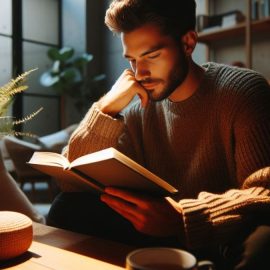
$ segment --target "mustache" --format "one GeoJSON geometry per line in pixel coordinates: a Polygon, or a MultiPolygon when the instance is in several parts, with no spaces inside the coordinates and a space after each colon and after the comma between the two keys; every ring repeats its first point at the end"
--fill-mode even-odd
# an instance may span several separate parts
{"type": "Polygon", "coordinates": [[[162,81],[160,79],[148,78],[138,81],[139,83],[143,85],[144,84],[156,83],[162,81]]]}

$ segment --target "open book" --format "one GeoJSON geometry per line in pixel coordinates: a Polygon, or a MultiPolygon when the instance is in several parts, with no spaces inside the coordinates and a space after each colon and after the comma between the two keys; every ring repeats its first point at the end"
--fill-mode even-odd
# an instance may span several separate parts
{"type": "Polygon", "coordinates": [[[34,168],[57,179],[57,181],[65,181],[74,186],[79,191],[84,191],[93,189],[102,192],[107,186],[116,187],[158,195],[171,195],[179,192],[174,187],[128,157],[114,148],[109,148],[82,156],[78,158],[70,163],[63,155],[57,153],[47,152],[35,152],[28,163],[34,168]]]}

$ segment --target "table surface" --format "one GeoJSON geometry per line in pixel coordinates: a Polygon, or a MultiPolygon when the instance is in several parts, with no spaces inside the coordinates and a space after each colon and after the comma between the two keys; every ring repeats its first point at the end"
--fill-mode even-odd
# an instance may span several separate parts
{"type": "Polygon", "coordinates": [[[27,252],[21,256],[6,262],[0,264],[0,269],[41,270],[49,269],[66,270],[92,270],[96,269],[105,270],[114,270],[125,269],[125,258],[128,253],[136,248],[119,243],[99,238],[76,233],[36,223],[33,224],[34,234],[34,238],[32,244],[27,252]]]}

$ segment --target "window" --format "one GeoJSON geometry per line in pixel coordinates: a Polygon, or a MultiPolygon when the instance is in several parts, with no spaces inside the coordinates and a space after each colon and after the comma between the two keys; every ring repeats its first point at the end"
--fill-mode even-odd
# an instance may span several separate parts
{"type": "Polygon", "coordinates": [[[61,0],[6,0],[0,2],[0,81],[1,85],[10,80],[10,78],[22,73],[28,69],[39,68],[29,76],[27,83],[29,89],[25,92],[17,96],[13,106],[13,116],[17,118],[21,118],[41,107],[45,108],[39,115],[22,127],[22,130],[29,130],[35,134],[40,136],[54,132],[60,129],[60,98],[52,90],[42,87],[39,82],[39,77],[51,64],[47,56],[47,51],[49,47],[61,47],[61,0]]]}
{"type": "Polygon", "coordinates": [[[1,58],[0,65],[0,85],[2,85],[9,81],[12,75],[12,56],[11,58],[12,52],[12,24],[11,9],[12,5],[11,0],[7,0],[5,1],[1,1],[0,6],[0,60],[1,58]]]}

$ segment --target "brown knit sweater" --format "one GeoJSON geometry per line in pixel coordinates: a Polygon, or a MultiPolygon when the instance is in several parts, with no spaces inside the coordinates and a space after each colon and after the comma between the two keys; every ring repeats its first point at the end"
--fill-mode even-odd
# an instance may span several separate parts
{"type": "MultiPolygon", "coordinates": [[[[146,108],[142,109],[139,102],[135,102],[121,117],[114,119],[100,112],[94,104],[72,136],[66,150],[69,159],[72,160],[81,155],[112,146],[116,147],[179,189],[180,195],[174,198],[179,204],[184,222],[187,248],[199,248],[210,242],[215,243],[223,243],[248,225],[255,215],[270,215],[270,167],[260,171],[255,175],[249,176],[254,172],[270,165],[270,88],[266,81],[257,73],[250,70],[212,63],[208,63],[204,65],[207,69],[202,83],[193,96],[184,101],[175,103],[167,99],[160,102],[150,102],[146,108]]],[[[70,187],[61,187],[65,190],[70,190],[70,187]]]]}

